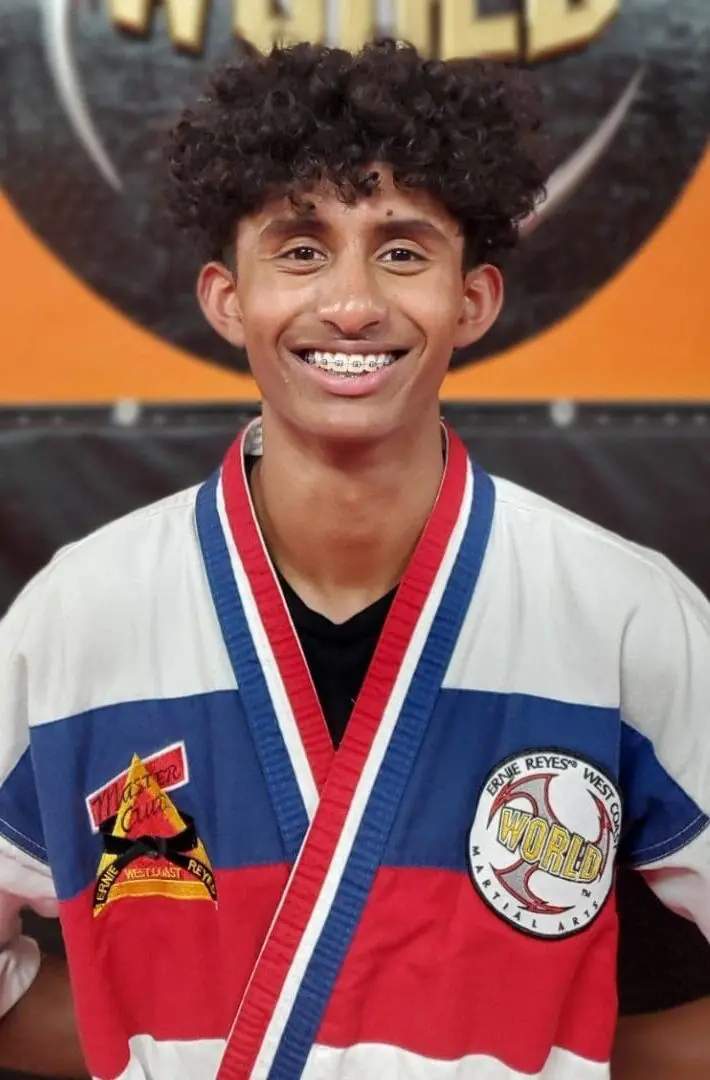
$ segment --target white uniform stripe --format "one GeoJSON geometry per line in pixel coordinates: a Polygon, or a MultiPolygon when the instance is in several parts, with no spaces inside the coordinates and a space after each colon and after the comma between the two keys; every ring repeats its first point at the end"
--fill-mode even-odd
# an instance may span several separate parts
{"type": "MultiPolygon", "coordinates": [[[[301,1080],[362,1080],[366,1078],[386,1078],[390,1080],[608,1080],[610,1073],[608,1064],[588,1060],[561,1048],[553,1048],[547,1062],[541,1071],[531,1073],[519,1071],[490,1056],[473,1053],[456,1060],[440,1060],[414,1053],[395,1046],[373,1043],[363,1043],[342,1049],[314,1044],[301,1080]]],[[[115,1080],[154,1080],[158,1077],[168,1077],[172,1080],[191,1080],[214,1077],[225,1046],[224,1040],[157,1041],[145,1034],[130,1039],[131,1058],[127,1067],[115,1080]]]]}
{"type": "MultiPolygon", "coordinates": [[[[148,1035],[136,1035],[129,1040],[130,1058],[128,1065],[119,1075],[111,1080],[178,1080],[212,1079],[216,1074],[226,1044],[223,1039],[183,1040],[173,1040],[158,1041],[148,1035]]],[[[109,1080],[105,1076],[93,1080],[109,1080]]]]}
{"type": "Polygon", "coordinates": [[[469,461],[461,509],[432,588],[424,604],[380,724],[354,794],[344,826],[319,895],[294,957],[280,996],[274,1010],[252,1073],[252,1080],[267,1080],[274,1057],[305,973],[337,892],[374,784],[401,712],[402,706],[427,639],[457,555],[470,516],[473,490],[473,475],[469,461]]]}
{"type": "Polygon", "coordinates": [[[247,577],[237,552],[227,516],[221,479],[216,490],[217,508],[233,572],[255,648],[262,662],[262,669],[274,707],[279,725],[295,775],[309,822],[313,819],[319,798],[317,787],[285,688],[247,577]]]}
{"type": "Polygon", "coordinates": [[[394,1046],[364,1043],[343,1049],[314,1045],[301,1080],[362,1080],[366,1078],[385,1078],[389,1080],[608,1080],[610,1073],[608,1064],[588,1060],[560,1048],[553,1048],[543,1069],[532,1073],[519,1071],[488,1055],[474,1054],[455,1060],[437,1060],[410,1052],[394,1046]]]}

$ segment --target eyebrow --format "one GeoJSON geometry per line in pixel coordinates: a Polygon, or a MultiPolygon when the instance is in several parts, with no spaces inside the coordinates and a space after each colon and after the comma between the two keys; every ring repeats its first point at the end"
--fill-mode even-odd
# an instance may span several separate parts
{"type": "Polygon", "coordinates": [[[443,231],[427,218],[399,218],[393,217],[376,224],[375,230],[386,239],[394,239],[403,235],[418,235],[442,241],[449,241],[443,231]]]}
{"type": "Polygon", "coordinates": [[[326,231],[324,223],[315,215],[307,214],[282,217],[272,219],[259,233],[259,239],[285,239],[300,233],[321,234],[326,231]]]}
{"type": "MultiPolygon", "coordinates": [[[[304,233],[320,236],[325,235],[329,230],[327,224],[316,215],[310,214],[273,218],[261,231],[259,240],[282,240],[304,233]]],[[[392,217],[374,224],[372,231],[383,240],[394,239],[405,236],[418,236],[448,242],[445,233],[428,219],[415,217],[411,218],[398,218],[392,217]]]]}

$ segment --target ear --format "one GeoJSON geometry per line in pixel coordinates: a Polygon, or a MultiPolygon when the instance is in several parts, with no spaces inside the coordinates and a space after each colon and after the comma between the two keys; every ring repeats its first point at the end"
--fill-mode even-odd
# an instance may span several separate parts
{"type": "Polygon", "coordinates": [[[242,347],[244,343],[243,326],[237,292],[237,278],[224,264],[217,262],[211,262],[202,267],[197,282],[197,297],[204,316],[216,332],[235,347],[242,347]]]}
{"type": "Polygon", "coordinates": [[[484,264],[468,272],[464,279],[464,286],[462,308],[455,334],[454,347],[461,348],[469,346],[480,340],[493,325],[497,319],[503,304],[504,292],[503,278],[499,270],[490,264],[484,264]]]}

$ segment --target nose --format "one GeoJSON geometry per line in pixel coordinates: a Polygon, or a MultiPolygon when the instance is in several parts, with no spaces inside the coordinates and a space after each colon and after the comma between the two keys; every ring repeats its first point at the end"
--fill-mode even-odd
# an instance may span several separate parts
{"type": "Polygon", "coordinates": [[[355,251],[340,255],[321,279],[321,290],[319,298],[319,318],[342,336],[348,338],[357,338],[378,327],[386,318],[387,306],[377,279],[377,270],[361,255],[355,251]]]}

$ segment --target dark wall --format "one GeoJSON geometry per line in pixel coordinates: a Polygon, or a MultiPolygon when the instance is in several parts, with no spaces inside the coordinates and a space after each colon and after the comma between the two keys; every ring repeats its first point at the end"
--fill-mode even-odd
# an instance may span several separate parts
{"type": "MultiPolygon", "coordinates": [[[[710,595],[710,407],[583,407],[572,416],[562,408],[556,424],[548,407],[448,408],[448,417],[486,469],[518,482],[638,542],[663,551],[710,595]]],[[[217,466],[224,451],[249,413],[235,407],[145,411],[132,426],[120,426],[108,411],[0,412],[0,610],[5,608],[22,585],[61,546],[117,516],[204,478],[217,466]]],[[[693,926],[665,912],[637,877],[621,872],[619,894],[622,929],[620,989],[624,1012],[668,1007],[710,992],[710,950],[693,926]]],[[[62,947],[55,925],[29,922],[50,950],[62,947]]]]}

